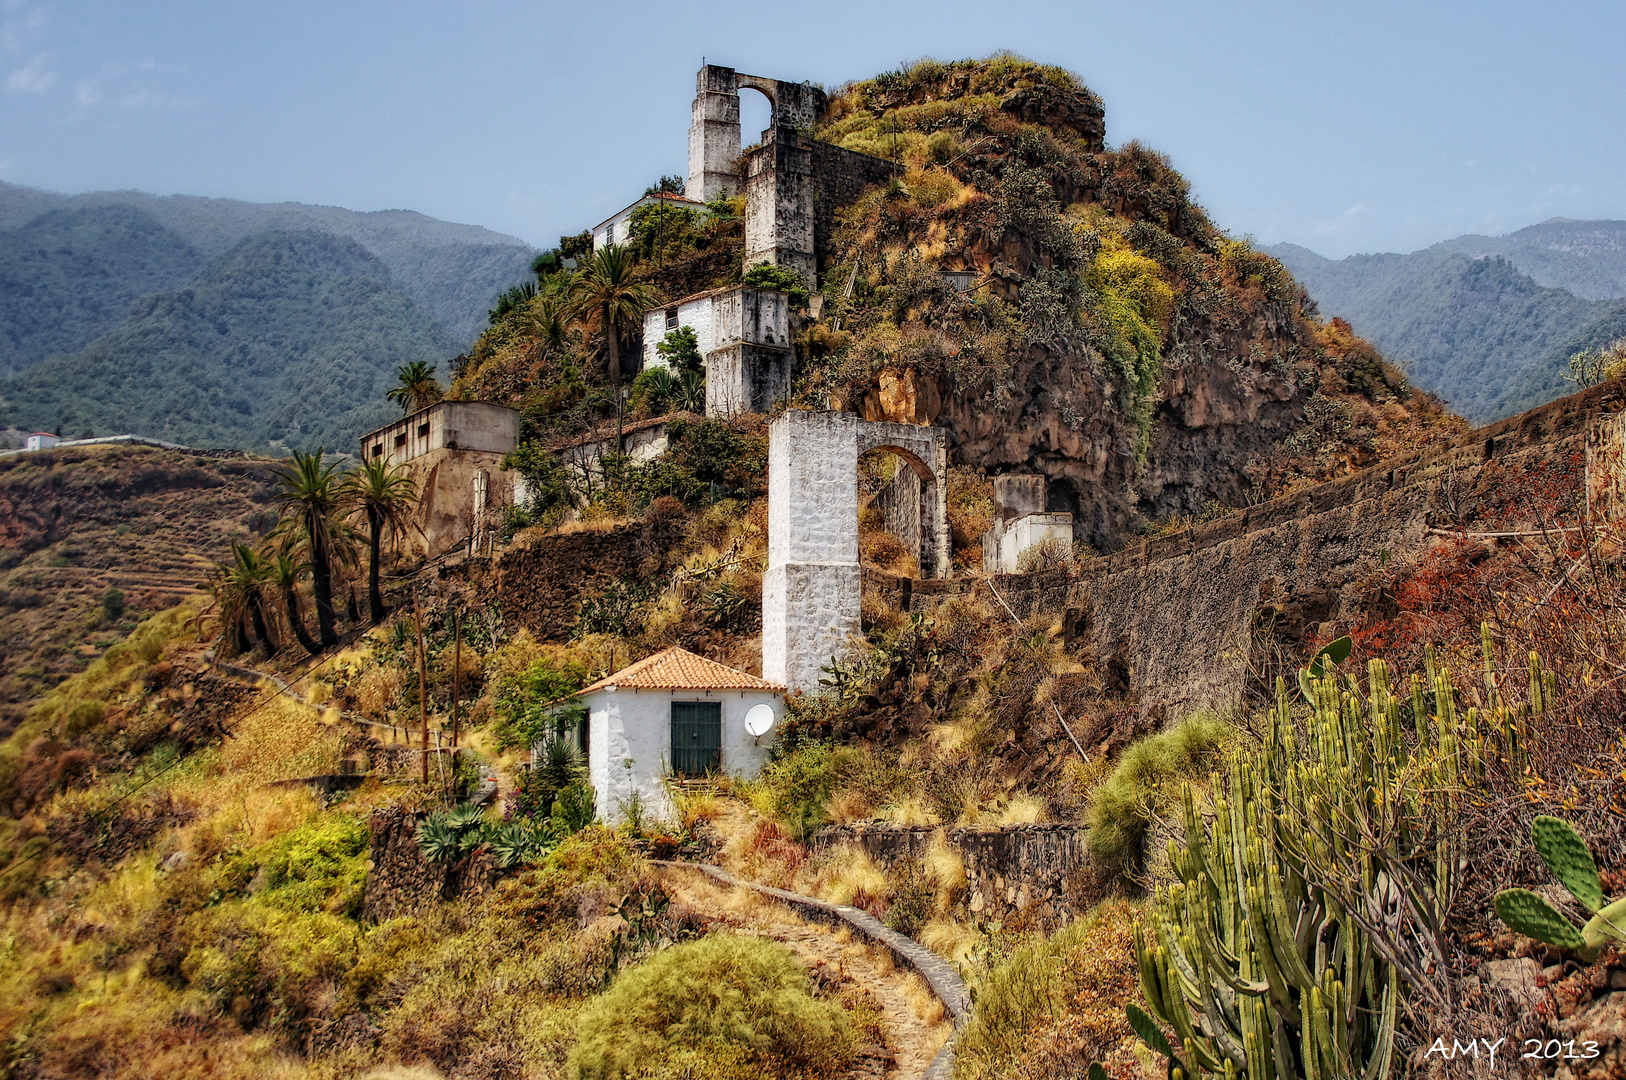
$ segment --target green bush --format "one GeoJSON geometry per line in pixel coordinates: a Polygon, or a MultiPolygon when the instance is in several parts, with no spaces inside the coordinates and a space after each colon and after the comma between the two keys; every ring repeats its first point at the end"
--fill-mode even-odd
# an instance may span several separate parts
{"type": "Polygon", "coordinates": [[[714,935],[670,948],[625,973],[583,1012],[567,1067],[576,1080],[615,1080],[636,1075],[645,1066],[713,1042],[763,1055],[764,1072],[772,1076],[775,1060],[794,1067],[813,1068],[828,1076],[842,1068],[850,1054],[850,1024],[839,1006],[812,997],[807,977],[784,946],[757,938],[714,935]]]}
{"type": "Polygon", "coordinates": [[[769,794],[766,808],[799,840],[804,840],[828,822],[827,806],[838,782],[838,752],[826,743],[812,743],[801,747],[774,760],[761,774],[760,782],[769,794]]]}
{"type": "Polygon", "coordinates": [[[801,308],[807,305],[810,295],[806,284],[800,276],[792,271],[763,261],[745,272],[742,279],[744,284],[753,287],[777,290],[787,294],[793,308],[801,308]]]}
{"type": "Polygon", "coordinates": [[[1233,727],[1211,714],[1196,713],[1170,729],[1142,739],[1129,746],[1110,775],[1092,791],[1087,816],[1087,843],[1092,858],[1119,873],[1132,873],[1142,865],[1145,833],[1159,809],[1179,798],[1180,781],[1208,772],[1235,733],[1233,727]]]}

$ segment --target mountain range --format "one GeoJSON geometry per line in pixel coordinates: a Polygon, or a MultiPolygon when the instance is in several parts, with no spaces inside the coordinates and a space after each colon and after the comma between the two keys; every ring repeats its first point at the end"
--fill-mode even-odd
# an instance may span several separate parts
{"type": "Polygon", "coordinates": [[[1331,261],[1299,245],[1281,244],[1263,249],[1286,265],[1312,295],[1324,317],[1341,316],[1389,358],[1405,366],[1413,382],[1445,398],[1457,412],[1479,423],[1515,414],[1575,389],[1565,378],[1568,358],[1578,351],[1601,346],[1626,335],[1626,222],[1555,219],[1499,237],[1466,235],[1408,254],[1371,254],[1331,261]]]}
{"type": "Polygon", "coordinates": [[[257,449],[346,447],[362,430],[389,417],[381,397],[399,365],[418,359],[441,362],[467,346],[483,326],[493,298],[527,274],[534,250],[513,237],[404,210],[364,213],[330,207],[114,192],[66,196],[0,182],[0,424],[81,435],[129,431],[193,445],[257,449]],[[312,379],[322,379],[323,394],[311,395],[312,379]]]}

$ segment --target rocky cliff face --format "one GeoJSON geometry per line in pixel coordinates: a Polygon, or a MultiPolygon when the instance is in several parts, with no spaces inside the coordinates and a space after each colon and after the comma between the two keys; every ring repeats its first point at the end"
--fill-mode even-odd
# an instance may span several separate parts
{"type": "Polygon", "coordinates": [[[891,156],[902,164],[897,180],[868,190],[841,214],[837,266],[826,277],[823,326],[810,334],[803,397],[817,408],[822,394],[873,419],[940,424],[952,432],[958,461],[994,472],[1039,472],[1050,478],[1051,509],[1074,511],[1083,537],[1100,550],[1115,550],[1152,525],[1258,499],[1454,435],[1462,426],[1341,324],[1326,324],[1282,264],[1215,227],[1166,157],[1133,142],[1107,149],[1100,100],[1068,73],[1003,56],[982,62],[923,63],[845,89],[833,98],[818,136],[851,149],[891,156]]]}

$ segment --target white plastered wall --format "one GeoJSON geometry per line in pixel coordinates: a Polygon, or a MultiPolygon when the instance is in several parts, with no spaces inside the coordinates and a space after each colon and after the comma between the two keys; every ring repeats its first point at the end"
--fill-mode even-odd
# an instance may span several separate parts
{"type": "Polygon", "coordinates": [[[670,711],[673,701],[720,701],[722,733],[721,771],[730,776],[754,778],[767,763],[778,727],[756,739],[744,729],[745,716],[754,705],[767,704],[774,710],[776,721],[784,718],[784,696],[771,691],[703,690],[678,691],[651,689],[608,688],[586,695],[581,699],[588,710],[589,780],[594,789],[599,817],[611,824],[619,824],[625,817],[624,810],[636,792],[647,816],[657,819],[670,819],[674,813],[663,782],[670,773],[670,711]]]}

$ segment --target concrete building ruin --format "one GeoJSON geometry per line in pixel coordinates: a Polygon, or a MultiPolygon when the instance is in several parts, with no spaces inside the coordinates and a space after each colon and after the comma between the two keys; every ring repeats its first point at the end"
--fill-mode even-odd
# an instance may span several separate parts
{"type": "Polygon", "coordinates": [[[860,630],[862,576],[858,544],[858,459],[869,450],[884,449],[897,455],[920,482],[918,519],[925,525],[923,569],[930,564],[932,576],[948,577],[952,567],[947,515],[947,439],[941,430],[924,426],[867,421],[849,413],[792,410],[774,421],[769,430],[768,564],[763,581],[763,674],[767,680],[807,693],[818,691],[821,668],[847,648],[849,636],[860,630]]]}
{"type": "Polygon", "coordinates": [[[499,510],[514,503],[518,473],[501,471],[501,460],[518,446],[519,411],[487,402],[441,401],[362,437],[359,449],[364,460],[385,459],[391,466],[401,466],[417,486],[419,499],[408,544],[423,549],[428,558],[436,557],[473,538],[485,522],[499,510]]]}
{"type": "Polygon", "coordinates": [[[686,326],[694,330],[706,372],[706,416],[726,416],[745,411],[764,413],[789,393],[794,353],[788,297],[780,291],[737,285],[697,294],[665,307],[650,310],[644,318],[644,368],[668,366],[656,348],[668,332],[686,326]]]}
{"type": "Polygon", "coordinates": [[[805,82],[795,83],[744,74],[727,67],[706,64],[698,74],[689,139],[689,169],[685,195],[703,203],[725,192],[746,195],[744,266],[767,263],[793,270],[814,290],[828,253],[836,209],[851,203],[866,186],[895,176],[896,164],[813,139],[808,133],[828,103],[824,91],[805,82]],[[767,98],[772,109],[769,127],[761,133],[760,142],[741,155],[739,90],[756,90],[767,98]]]}
{"type": "Polygon", "coordinates": [[[1073,514],[1047,511],[1047,481],[1043,475],[1003,475],[993,480],[995,511],[994,523],[982,536],[983,569],[986,574],[1012,573],[1019,572],[1022,554],[1048,544],[1058,546],[1063,557],[1071,562],[1074,537],[1073,514]]]}

